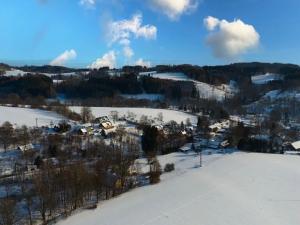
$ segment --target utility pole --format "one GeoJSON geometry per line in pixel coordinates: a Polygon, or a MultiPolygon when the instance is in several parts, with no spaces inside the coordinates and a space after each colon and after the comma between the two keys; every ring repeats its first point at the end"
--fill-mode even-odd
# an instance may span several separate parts
{"type": "Polygon", "coordinates": [[[202,167],[202,150],[201,148],[199,152],[200,156],[200,167],[202,167]]]}
{"type": "Polygon", "coordinates": [[[36,126],[38,129],[38,118],[36,118],[36,126]]]}
{"type": "Polygon", "coordinates": [[[198,146],[197,149],[197,151],[199,155],[199,159],[200,167],[202,167],[202,150],[201,146],[198,146]]]}

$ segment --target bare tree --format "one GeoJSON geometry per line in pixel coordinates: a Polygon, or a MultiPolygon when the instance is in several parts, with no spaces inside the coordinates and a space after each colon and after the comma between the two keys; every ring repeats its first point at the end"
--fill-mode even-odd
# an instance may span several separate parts
{"type": "Polygon", "coordinates": [[[119,119],[119,115],[118,111],[111,111],[110,114],[114,122],[115,122],[119,119]]]}
{"type": "Polygon", "coordinates": [[[150,160],[150,173],[149,171],[150,178],[149,176],[150,180],[150,184],[156,184],[160,182],[160,176],[162,172],[160,164],[156,157],[150,160]]]}
{"type": "Polygon", "coordinates": [[[8,122],[4,122],[2,126],[0,128],[0,141],[3,146],[4,150],[7,151],[7,149],[12,142],[13,138],[14,130],[12,124],[8,122]]]}
{"type": "Polygon", "coordinates": [[[16,204],[17,204],[16,200],[8,196],[8,187],[6,187],[6,197],[1,199],[0,200],[0,225],[14,225],[16,222],[16,204]]]}
{"type": "Polygon", "coordinates": [[[163,113],[161,112],[157,114],[157,118],[160,123],[163,123],[163,113]]]}
{"type": "Polygon", "coordinates": [[[89,121],[93,120],[94,117],[93,116],[92,111],[90,107],[83,107],[81,108],[81,112],[82,122],[84,123],[91,122],[89,121]]]}
{"type": "Polygon", "coordinates": [[[28,127],[24,125],[22,127],[17,129],[16,131],[17,141],[18,142],[22,145],[27,145],[30,141],[31,139],[28,127]]]}
{"type": "Polygon", "coordinates": [[[29,224],[32,225],[33,223],[32,213],[33,201],[33,192],[32,187],[29,181],[26,177],[26,175],[24,171],[18,171],[17,176],[18,180],[21,190],[22,195],[24,198],[26,206],[25,207],[27,212],[27,216],[29,224]]]}

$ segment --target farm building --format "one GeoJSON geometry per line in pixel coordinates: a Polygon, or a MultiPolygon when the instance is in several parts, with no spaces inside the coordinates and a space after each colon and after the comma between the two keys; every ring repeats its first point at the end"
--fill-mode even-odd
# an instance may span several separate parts
{"type": "Polygon", "coordinates": [[[108,130],[114,128],[114,126],[112,122],[111,122],[107,116],[102,116],[104,117],[100,117],[95,119],[95,123],[98,123],[100,127],[104,129],[104,130],[108,130]]]}
{"type": "Polygon", "coordinates": [[[300,151],[300,141],[295,142],[291,143],[291,146],[294,151],[300,151]]]}

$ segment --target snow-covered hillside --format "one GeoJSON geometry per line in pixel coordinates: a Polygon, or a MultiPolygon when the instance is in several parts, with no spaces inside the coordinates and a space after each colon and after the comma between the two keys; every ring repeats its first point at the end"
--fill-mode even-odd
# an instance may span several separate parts
{"type": "Polygon", "coordinates": [[[263,99],[268,99],[272,101],[274,101],[280,99],[295,99],[299,101],[300,99],[300,91],[286,91],[274,90],[267,93],[263,96],[263,99]]]}
{"type": "Polygon", "coordinates": [[[36,126],[36,118],[37,120],[38,126],[49,126],[51,122],[55,123],[65,118],[53,112],[42,110],[25,108],[9,107],[0,106],[0,124],[8,120],[11,124],[19,126],[25,125],[31,127],[36,126]]]}
{"type": "Polygon", "coordinates": [[[223,101],[226,97],[230,97],[234,95],[237,91],[233,86],[227,85],[216,86],[207,84],[206,83],[194,81],[196,87],[199,93],[200,97],[201,98],[210,99],[214,99],[218,101],[223,101]]]}
{"type": "Polygon", "coordinates": [[[4,76],[23,76],[27,74],[27,73],[21,70],[15,69],[10,69],[12,70],[5,71],[4,76]]]}
{"type": "Polygon", "coordinates": [[[222,101],[223,100],[227,97],[233,96],[237,91],[237,89],[232,84],[230,85],[226,85],[216,86],[201,82],[191,79],[183,73],[154,73],[149,76],[156,78],[179,81],[189,81],[194,82],[195,86],[197,89],[201,98],[210,99],[214,99],[218,101],[222,101]]]}
{"type": "Polygon", "coordinates": [[[277,74],[269,73],[265,73],[267,74],[252,76],[251,79],[253,84],[261,85],[262,84],[266,84],[272,81],[278,80],[282,80],[283,77],[281,75],[277,74]]]}
{"type": "Polygon", "coordinates": [[[299,209],[300,205],[300,194],[299,190],[300,180],[299,164],[300,156],[275,155],[242,153],[236,153],[224,156],[206,156],[203,168],[196,168],[198,157],[176,153],[169,156],[169,161],[177,162],[173,173],[164,175],[160,184],[139,188],[114,199],[100,204],[96,210],[85,211],[57,223],[61,225],[163,225],[197,225],[201,224],[210,225],[260,225],[264,224],[273,225],[300,225],[299,209]]]}
{"type": "MultiPolygon", "coordinates": [[[[93,115],[96,117],[105,116],[109,116],[112,111],[116,111],[118,112],[120,117],[129,115],[128,114],[128,112],[134,113],[136,117],[136,121],[140,119],[142,115],[144,115],[148,117],[148,119],[153,119],[158,116],[158,113],[162,112],[164,122],[168,122],[172,120],[176,121],[178,123],[182,122],[186,122],[187,117],[188,118],[190,119],[192,123],[196,124],[197,120],[196,116],[181,112],[172,110],[161,109],[143,108],[129,108],[107,107],[91,107],[93,115]]],[[[80,113],[81,109],[81,107],[70,107],[70,109],[78,113],[80,113]]]]}
{"type": "MultiPolygon", "coordinates": [[[[5,71],[4,76],[23,76],[29,73],[18,69],[11,68],[13,69],[5,71]]],[[[58,75],[58,74],[59,73],[40,73],[38,74],[42,74],[46,76],[51,77],[58,75]]],[[[66,76],[75,76],[76,74],[75,72],[72,72],[68,73],[63,73],[59,74],[59,75],[66,76]]]]}
{"type": "Polygon", "coordinates": [[[177,73],[173,72],[175,73],[158,73],[151,75],[152,77],[162,79],[166,79],[178,81],[193,81],[193,80],[189,78],[183,73],[177,73]]]}

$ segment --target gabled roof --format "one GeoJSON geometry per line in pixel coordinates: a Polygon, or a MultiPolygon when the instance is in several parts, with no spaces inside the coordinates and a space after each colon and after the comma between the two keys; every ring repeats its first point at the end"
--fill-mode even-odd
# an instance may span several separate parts
{"type": "Polygon", "coordinates": [[[33,150],[34,148],[35,147],[31,144],[26,144],[28,145],[18,146],[18,150],[22,151],[23,152],[30,150],[33,150]]]}
{"type": "Polygon", "coordinates": [[[87,133],[87,129],[86,128],[82,128],[79,130],[83,133],[87,133]]]}
{"type": "Polygon", "coordinates": [[[300,150],[300,141],[296,141],[298,142],[295,142],[291,144],[294,149],[296,150],[300,150]]]}

